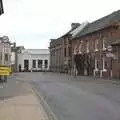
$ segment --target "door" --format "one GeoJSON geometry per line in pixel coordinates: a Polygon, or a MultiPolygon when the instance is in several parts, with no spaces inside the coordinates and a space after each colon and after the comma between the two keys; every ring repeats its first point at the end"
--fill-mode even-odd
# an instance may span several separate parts
{"type": "Polygon", "coordinates": [[[29,60],[24,60],[24,71],[27,72],[29,71],[29,60]]]}

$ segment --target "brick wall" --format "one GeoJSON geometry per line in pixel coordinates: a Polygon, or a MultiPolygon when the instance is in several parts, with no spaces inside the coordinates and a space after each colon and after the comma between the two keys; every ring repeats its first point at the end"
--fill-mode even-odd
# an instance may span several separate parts
{"type": "MultiPolygon", "coordinates": [[[[98,31],[96,32],[82,37],[72,40],[72,61],[74,57],[74,49],[76,45],[77,47],[77,52],[76,50],[77,54],[78,54],[80,42],[83,41],[83,43],[81,49],[81,54],[92,54],[98,61],[98,72],[97,70],[96,75],[100,76],[100,72],[102,73],[103,77],[108,77],[110,74],[109,68],[110,64],[110,59],[109,61],[107,57],[106,59],[106,50],[103,50],[103,37],[105,40],[105,46],[107,49],[107,46],[111,44],[111,42],[119,38],[120,38],[120,27],[118,26],[114,26],[107,28],[103,30],[98,31]],[[98,38],[98,51],[95,51],[95,40],[97,40],[98,38]],[[89,53],[87,53],[87,48],[86,50],[87,44],[88,41],[89,43],[89,53]],[[104,64],[107,66],[105,66],[107,71],[103,70],[103,64],[104,64]],[[103,63],[103,57],[105,58],[105,62],[103,63]],[[106,63],[107,61],[107,64],[106,63]]],[[[114,62],[113,66],[114,66],[113,70],[113,74],[114,78],[116,76],[118,77],[118,74],[116,75],[115,74],[118,69],[120,69],[120,68],[117,68],[117,66],[120,66],[118,62],[114,62]]],[[[74,60],[73,63],[74,65],[74,60]]]]}

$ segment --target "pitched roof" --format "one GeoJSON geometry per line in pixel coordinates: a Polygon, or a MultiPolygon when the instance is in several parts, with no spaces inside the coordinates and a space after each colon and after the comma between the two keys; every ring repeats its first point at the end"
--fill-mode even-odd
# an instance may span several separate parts
{"type": "Polygon", "coordinates": [[[79,33],[76,37],[78,37],[88,34],[98,31],[107,27],[119,21],[120,21],[120,10],[119,10],[115,12],[113,12],[113,13],[106,16],[95,21],[91,23],[89,23],[89,24],[83,31],[79,33]]]}
{"type": "Polygon", "coordinates": [[[81,24],[77,24],[77,26],[73,28],[72,28],[65,34],[58,38],[58,39],[63,38],[69,35],[71,35],[71,31],[72,32],[77,28],[80,26],[81,26],[81,24]]]}
{"type": "Polygon", "coordinates": [[[70,33],[72,36],[73,37],[77,36],[77,34],[81,32],[89,23],[87,22],[85,22],[83,23],[75,29],[70,32],[70,33]]]}
{"type": "Polygon", "coordinates": [[[85,23],[80,24],[75,27],[70,29],[67,33],[60,37],[56,39],[50,39],[53,40],[58,40],[62,38],[66,38],[65,37],[70,35],[71,36],[74,38],[74,37],[78,35],[78,33],[82,31],[89,23],[87,22],[83,22],[85,23]]]}

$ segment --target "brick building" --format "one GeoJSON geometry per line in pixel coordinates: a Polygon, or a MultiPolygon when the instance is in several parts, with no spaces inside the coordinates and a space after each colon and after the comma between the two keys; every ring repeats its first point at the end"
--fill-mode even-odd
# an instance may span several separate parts
{"type": "Polygon", "coordinates": [[[77,23],[72,23],[71,26],[71,30],[59,38],[57,39],[51,39],[50,45],[49,50],[50,48],[50,70],[56,72],[68,72],[68,70],[70,70],[72,66],[72,38],[73,38],[88,25],[88,22],[86,22],[81,24],[77,23]]]}
{"type": "Polygon", "coordinates": [[[79,75],[92,75],[102,77],[109,77],[120,78],[120,10],[115,12],[114,12],[111,14],[97,20],[93,22],[88,24],[87,27],[85,27],[83,31],[82,31],[73,39],[72,40],[72,59],[74,66],[75,64],[79,75]]]}

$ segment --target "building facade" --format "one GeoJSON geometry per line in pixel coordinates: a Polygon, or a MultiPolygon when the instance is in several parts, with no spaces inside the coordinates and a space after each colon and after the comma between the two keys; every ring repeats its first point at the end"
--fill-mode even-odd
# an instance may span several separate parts
{"type": "Polygon", "coordinates": [[[79,34],[72,40],[72,49],[73,47],[72,55],[73,61],[75,65],[79,75],[91,75],[101,77],[120,78],[120,45],[118,41],[120,41],[120,11],[117,11],[113,13],[91,23],[79,34]]]}
{"type": "Polygon", "coordinates": [[[50,48],[50,70],[54,72],[60,72],[69,73],[67,72],[71,71],[72,67],[72,38],[73,38],[88,25],[88,22],[85,22],[81,24],[77,23],[72,23],[71,26],[71,30],[59,38],[57,39],[51,39],[50,45],[49,50],[50,48]]]}
{"type": "Polygon", "coordinates": [[[0,65],[4,65],[9,66],[11,65],[11,61],[10,63],[11,59],[11,42],[10,42],[8,37],[6,36],[2,36],[4,37],[0,37],[0,65]]]}
{"type": "Polygon", "coordinates": [[[25,49],[20,52],[22,53],[18,53],[17,56],[17,71],[21,72],[22,71],[46,71],[44,70],[48,71],[49,69],[50,59],[49,50],[47,49],[25,49]]]}
{"type": "Polygon", "coordinates": [[[20,54],[22,51],[23,50],[25,49],[24,46],[16,46],[16,43],[13,43],[13,46],[11,48],[11,64],[12,70],[13,72],[17,72],[17,68],[18,60],[17,54],[20,54]]]}

